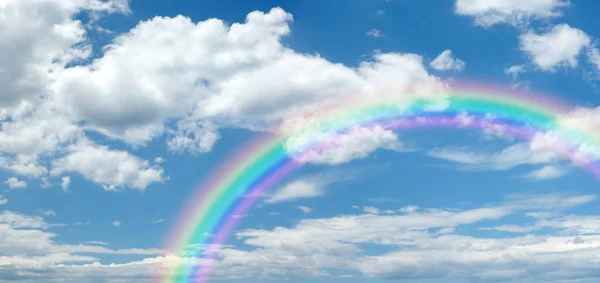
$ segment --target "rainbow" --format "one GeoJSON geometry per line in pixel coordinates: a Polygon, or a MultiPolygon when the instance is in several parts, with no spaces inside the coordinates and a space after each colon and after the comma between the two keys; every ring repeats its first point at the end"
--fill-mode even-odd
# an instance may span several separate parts
{"type": "Polygon", "coordinates": [[[278,128],[257,138],[241,149],[198,188],[185,206],[177,223],[167,240],[167,249],[185,257],[203,252],[206,263],[200,265],[190,264],[174,265],[160,271],[157,282],[203,282],[208,279],[211,268],[211,257],[226,240],[240,219],[232,215],[242,215],[266,192],[294,170],[306,163],[308,154],[330,149],[338,143],[335,137],[350,132],[356,125],[371,129],[378,127],[385,130],[396,130],[431,127],[452,127],[486,129],[492,124],[500,127],[504,133],[524,139],[533,139],[540,133],[552,133],[558,139],[551,147],[600,178],[600,168],[590,159],[578,153],[578,145],[585,145],[596,150],[600,147],[600,131],[584,131],[567,127],[558,122],[557,117],[572,110],[568,103],[529,93],[514,93],[500,88],[481,85],[453,85],[438,95],[397,95],[357,96],[352,99],[332,100],[287,121],[286,127],[278,128]],[[297,147],[289,147],[291,136],[301,141],[297,147]],[[209,248],[189,248],[190,245],[199,246],[205,245],[209,248]],[[337,133],[330,137],[322,133],[337,133]]]}

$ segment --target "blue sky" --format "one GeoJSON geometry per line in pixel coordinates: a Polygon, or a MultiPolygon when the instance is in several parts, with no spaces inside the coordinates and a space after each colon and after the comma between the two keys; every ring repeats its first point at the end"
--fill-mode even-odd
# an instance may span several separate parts
{"type": "MultiPolygon", "coordinates": [[[[453,79],[492,82],[521,93],[532,92],[557,97],[581,107],[558,117],[560,123],[593,133],[600,127],[600,25],[594,12],[600,8],[597,1],[535,0],[507,1],[466,0],[448,1],[385,0],[361,1],[263,1],[19,0],[0,0],[0,181],[0,282],[147,282],[162,266],[186,260],[166,254],[162,245],[187,198],[233,151],[288,117],[327,99],[342,99],[348,93],[368,89],[408,93],[411,85],[438,86],[453,79]]],[[[324,153],[280,183],[245,216],[221,252],[214,273],[215,279],[234,282],[324,282],[488,282],[496,280],[514,282],[597,282],[599,274],[600,218],[596,177],[544,146],[544,132],[534,141],[521,141],[491,130],[420,129],[401,132],[380,132],[356,125],[368,135],[359,135],[332,151],[324,153]]],[[[592,145],[576,144],[579,151],[594,160],[600,159],[600,151],[592,145]]]]}

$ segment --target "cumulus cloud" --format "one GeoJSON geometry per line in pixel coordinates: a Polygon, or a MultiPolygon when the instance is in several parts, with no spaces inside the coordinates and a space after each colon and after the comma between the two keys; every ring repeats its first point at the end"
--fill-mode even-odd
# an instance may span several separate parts
{"type": "Polygon", "coordinates": [[[462,71],[466,65],[465,62],[457,58],[454,58],[451,50],[445,50],[437,56],[434,60],[430,62],[430,66],[436,70],[441,71],[446,71],[451,70],[458,71],[462,71]]]}
{"type": "Polygon", "coordinates": [[[584,48],[590,46],[591,40],[589,36],[579,29],[571,27],[567,24],[560,24],[555,26],[549,31],[542,34],[538,34],[530,31],[520,36],[520,46],[521,50],[527,53],[531,57],[534,64],[538,66],[541,70],[548,71],[553,71],[558,67],[564,67],[573,68],[577,66],[577,59],[584,48]]]}
{"type": "Polygon", "coordinates": [[[14,177],[10,177],[3,183],[7,184],[10,189],[17,189],[26,188],[27,186],[27,182],[17,179],[19,178],[14,177]]]}
{"type": "Polygon", "coordinates": [[[121,226],[121,222],[119,221],[113,221],[111,224],[112,226],[117,227],[121,226]]]}
{"type": "Polygon", "coordinates": [[[127,33],[120,35],[101,57],[88,66],[73,67],[62,72],[53,85],[56,91],[75,117],[89,122],[90,127],[104,134],[134,144],[144,144],[165,130],[163,124],[167,118],[181,119],[170,132],[168,147],[175,152],[187,151],[197,153],[209,151],[219,137],[217,127],[239,127],[254,130],[271,130],[285,118],[328,99],[334,99],[353,93],[378,95],[384,85],[387,92],[401,93],[421,84],[429,86],[440,84],[437,78],[429,75],[423,66],[421,57],[413,54],[374,54],[374,62],[364,62],[356,69],[332,63],[316,55],[301,54],[283,46],[279,40],[290,32],[289,24],[294,18],[278,7],[266,13],[255,11],[247,16],[246,22],[227,25],[222,21],[214,19],[194,23],[188,18],[180,16],[175,18],[159,17],[143,22],[127,33]],[[89,103],[91,96],[96,100],[93,106],[89,103]],[[181,61],[181,54],[186,54],[185,62],[181,61]],[[127,96],[120,93],[127,88],[127,96]],[[172,44],[175,39],[179,44],[172,44]]]}
{"type": "Polygon", "coordinates": [[[565,0],[510,0],[500,1],[478,0],[457,0],[455,3],[455,12],[460,15],[469,16],[474,18],[475,24],[485,27],[489,27],[501,23],[505,23],[517,26],[528,24],[529,20],[533,19],[544,20],[554,18],[561,15],[561,9],[569,5],[569,1],[565,0]]]}
{"type": "MultiPolygon", "coordinates": [[[[86,37],[86,28],[94,26],[96,21],[104,15],[116,13],[130,13],[127,0],[111,0],[105,1],[95,0],[57,1],[53,0],[31,1],[5,0],[0,7],[0,35],[4,39],[0,45],[0,82],[4,86],[0,99],[0,117],[2,121],[0,133],[0,167],[17,174],[33,178],[41,178],[48,184],[46,164],[52,164],[39,158],[54,158],[67,147],[78,142],[85,136],[82,124],[64,102],[64,95],[57,92],[57,82],[67,69],[69,64],[76,63],[91,56],[91,46],[86,37]],[[90,22],[85,23],[76,17],[84,12],[90,22]],[[38,20],[31,21],[32,17],[38,20]]],[[[62,187],[68,186],[68,181],[63,178],[62,187]]],[[[103,184],[109,186],[113,184],[103,184]]]]}
{"type": "Polygon", "coordinates": [[[66,172],[73,172],[82,174],[85,178],[104,185],[105,190],[114,190],[122,186],[129,186],[143,191],[150,183],[163,181],[163,170],[156,166],[152,166],[146,161],[140,159],[125,151],[111,150],[104,146],[99,146],[84,142],[70,146],[70,152],[65,156],[53,161],[51,174],[55,175],[59,175],[66,172]]]}
{"type": "Polygon", "coordinates": [[[8,199],[1,195],[0,196],[0,205],[4,205],[8,203],[8,199]]]}
{"type": "Polygon", "coordinates": [[[380,126],[375,126],[371,128],[356,126],[345,133],[329,132],[325,132],[319,133],[315,136],[308,136],[302,135],[296,136],[292,136],[286,140],[286,147],[297,161],[321,164],[341,164],[356,159],[364,158],[379,149],[383,149],[399,151],[410,151],[401,142],[393,131],[385,129],[380,126]],[[311,148],[315,144],[320,146],[311,148]],[[301,154],[294,154],[297,152],[301,154]]]}
{"type": "Polygon", "coordinates": [[[80,21],[73,19],[74,15],[82,11],[87,11],[93,13],[112,13],[128,11],[127,1],[118,0],[102,1],[98,0],[82,1],[57,1],[51,0],[35,1],[5,0],[0,7],[0,37],[4,39],[0,45],[1,63],[0,68],[0,85],[4,86],[0,97],[0,108],[6,108],[18,105],[23,102],[34,100],[37,96],[46,94],[47,87],[51,80],[52,71],[59,68],[72,61],[89,56],[89,46],[85,44],[75,45],[85,41],[85,30],[80,21]],[[38,21],[30,21],[34,17],[38,21]]]}
{"type": "MultiPolygon", "coordinates": [[[[423,65],[421,56],[401,53],[375,53],[372,61],[363,62],[355,68],[333,63],[317,55],[302,54],[284,46],[280,40],[289,34],[292,15],[277,7],[266,13],[258,11],[249,13],[244,22],[228,24],[218,18],[195,22],[185,16],[152,18],[115,37],[99,56],[92,56],[92,47],[86,38],[87,31],[99,17],[112,13],[129,13],[129,8],[125,0],[99,1],[18,1],[10,0],[0,8],[4,28],[0,33],[5,39],[0,46],[0,54],[12,54],[2,60],[1,73],[6,73],[8,95],[0,100],[0,115],[3,119],[0,137],[0,167],[20,175],[47,180],[47,173],[57,177],[62,172],[76,172],[108,189],[127,187],[143,189],[148,185],[163,180],[162,171],[137,158],[89,141],[86,133],[94,131],[139,147],[167,132],[167,147],[174,152],[202,153],[210,151],[219,138],[219,129],[225,127],[243,128],[258,131],[271,131],[286,118],[315,107],[326,100],[333,100],[352,94],[373,95],[410,92],[424,94],[438,91],[443,85],[438,78],[429,74],[423,65]],[[94,153],[105,152],[109,157],[128,162],[127,168],[118,165],[119,170],[92,169],[79,152],[94,153]],[[81,13],[88,13],[91,23],[84,23],[75,18],[81,13]],[[31,17],[43,20],[38,26],[30,22],[31,17]]],[[[373,132],[377,139],[364,138],[356,142],[344,141],[345,145],[328,155],[315,156],[317,162],[338,163],[361,157],[379,148],[397,147],[398,143],[392,132],[356,128],[357,132],[373,132]]],[[[68,183],[63,178],[61,186],[67,187],[68,183]]]]}
{"type": "Polygon", "coordinates": [[[170,150],[178,153],[189,152],[195,154],[211,151],[212,147],[217,141],[219,137],[215,126],[207,122],[200,125],[200,123],[186,120],[182,120],[177,123],[177,130],[172,132],[172,137],[167,144],[170,150]]]}

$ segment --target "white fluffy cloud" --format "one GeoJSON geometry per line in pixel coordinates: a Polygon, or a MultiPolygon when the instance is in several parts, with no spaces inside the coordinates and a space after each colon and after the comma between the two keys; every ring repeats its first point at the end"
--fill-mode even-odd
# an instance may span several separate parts
{"type": "Polygon", "coordinates": [[[465,62],[459,59],[454,57],[451,50],[445,50],[437,56],[434,60],[430,62],[430,66],[436,70],[441,71],[446,71],[450,70],[461,71],[465,68],[465,62]]]}
{"type": "Polygon", "coordinates": [[[589,46],[591,42],[590,37],[580,30],[572,27],[567,24],[555,25],[550,31],[542,34],[538,34],[530,31],[520,36],[520,48],[525,52],[530,55],[534,64],[538,66],[541,70],[548,71],[552,71],[559,67],[568,67],[572,68],[577,66],[577,59],[584,48],[589,46]]]}
{"type": "Polygon", "coordinates": [[[200,124],[197,122],[185,120],[182,120],[177,123],[177,131],[173,131],[173,135],[167,144],[168,147],[171,151],[181,153],[187,151],[193,154],[201,153],[210,151],[220,136],[216,131],[216,127],[207,122],[200,124]]]}
{"type": "Polygon", "coordinates": [[[487,27],[500,23],[507,23],[517,26],[527,24],[530,19],[547,19],[560,16],[561,14],[560,9],[571,4],[566,0],[456,0],[455,5],[455,12],[461,15],[470,16],[474,18],[476,24],[487,27]]]}
{"type": "Polygon", "coordinates": [[[76,43],[82,43],[85,39],[85,31],[81,22],[73,19],[74,15],[82,11],[87,11],[91,13],[103,13],[128,12],[127,1],[119,0],[102,1],[96,0],[77,0],[73,1],[53,0],[28,1],[16,0],[4,0],[0,6],[0,36],[3,40],[0,44],[0,83],[3,87],[0,97],[0,109],[17,105],[25,100],[32,100],[38,96],[47,94],[47,86],[50,82],[53,71],[71,61],[89,55],[88,45],[73,47],[76,43]]]}
{"type": "Polygon", "coordinates": [[[374,62],[364,62],[356,69],[332,63],[316,55],[301,54],[283,46],[279,40],[290,32],[288,24],[294,18],[281,9],[276,8],[267,13],[253,12],[248,15],[245,23],[237,23],[230,26],[219,20],[213,19],[194,23],[188,18],[180,16],[175,18],[159,17],[143,22],[127,33],[120,35],[105,53],[88,66],[70,68],[62,72],[53,85],[54,90],[69,108],[69,113],[90,123],[90,127],[109,136],[119,138],[133,144],[144,144],[163,131],[166,118],[183,118],[171,132],[168,148],[179,153],[185,150],[197,153],[209,151],[219,136],[215,125],[240,127],[255,130],[267,130],[278,124],[282,119],[325,100],[358,93],[377,95],[384,84],[387,92],[399,93],[420,84],[425,85],[439,84],[438,79],[429,75],[423,66],[421,57],[413,54],[376,54],[374,62]],[[91,96],[95,99],[93,105],[89,103],[91,96]],[[179,54],[186,54],[185,61],[179,54]]]}
{"type": "MultiPolygon", "coordinates": [[[[0,82],[4,87],[0,95],[0,117],[2,121],[0,133],[0,167],[17,174],[33,178],[43,178],[48,184],[47,175],[49,171],[44,164],[52,164],[46,158],[53,159],[67,147],[84,139],[84,131],[77,118],[64,105],[64,95],[55,92],[57,80],[64,75],[66,65],[91,56],[91,47],[86,38],[86,28],[94,25],[93,21],[109,13],[129,13],[128,1],[124,0],[77,0],[73,1],[53,0],[25,1],[5,0],[0,7],[0,35],[3,39],[0,46],[0,82]],[[85,24],[75,18],[81,13],[88,14],[90,22],[85,24]]],[[[128,183],[108,184],[104,183],[108,186],[121,185],[128,186],[128,183]]],[[[63,179],[63,187],[69,183],[63,179]]]]}
{"type": "Polygon", "coordinates": [[[0,196],[0,205],[4,205],[8,203],[8,199],[1,195],[0,196]]]}
{"type": "Polygon", "coordinates": [[[259,100],[251,95],[252,87],[244,86],[244,95],[237,100],[229,101],[232,96],[239,95],[236,83],[244,83],[239,80],[252,79],[242,75],[247,71],[257,70],[246,74],[263,76],[259,70],[267,71],[274,59],[286,57],[278,39],[289,32],[288,22],[292,16],[280,9],[273,9],[270,13],[254,12],[248,15],[246,24],[235,24],[230,27],[216,18],[194,24],[189,18],[181,16],[173,18],[159,17],[141,23],[129,32],[118,36],[102,57],[87,66],[70,68],[61,73],[54,86],[56,92],[61,95],[72,111],[80,119],[90,122],[91,126],[103,133],[136,144],[147,142],[163,130],[163,120],[169,117],[181,117],[197,108],[206,109],[214,114],[230,110],[231,103],[244,107],[259,100]],[[90,98],[94,98],[94,103],[90,104],[90,98]],[[121,92],[127,90],[127,95],[121,92]]]}
{"type": "Polygon", "coordinates": [[[141,190],[144,190],[150,183],[162,181],[164,177],[162,169],[150,165],[148,161],[144,161],[136,157],[125,151],[111,150],[104,146],[99,146],[84,142],[71,146],[67,155],[53,161],[51,174],[58,175],[67,172],[81,173],[84,177],[97,183],[105,184],[104,186],[106,190],[113,190],[125,185],[141,190]]]}
{"type": "Polygon", "coordinates": [[[387,130],[380,126],[375,126],[370,128],[359,126],[355,126],[345,133],[331,132],[323,132],[319,133],[315,136],[305,135],[292,136],[286,140],[286,147],[295,159],[301,162],[305,162],[321,164],[339,164],[348,162],[354,159],[364,158],[379,149],[393,150],[398,151],[411,151],[405,147],[392,130],[387,130]]]}
{"type": "MultiPolygon", "coordinates": [[[[287,117],[315,107],[327,99],[337,99],[350,94],[373,95],[409,92],[416,89],[423,95],[443,87],[438,78],[429,75],[419,55],[398,53],[374,54],[372,61],[362,62],[357,69],[333,63],[317,55],[299,53],[282,45],[281,39],[290,33],[291,15],[277,7],[266,13],[256,11],[248,14],[245,22],[229,25],[216,18],[195,23],[187,17],[157,17],[141,22],[131,30],[120,35],[104,48],[102,54],[88,63],[67,65],[90,56],[92,50],[86,38],[88,24],[75,19],[79,13],[88,13],[94,21],[104,14],[130,12],[126,0],[103,1],[11,0],[1,5],[0,35],[7,34],[0,47],[0,54],[11,54],[0,67],[1,78],[7,80],[8,91],[0,103],[1,115],[4,119],[0,133],[0,167],[32,178],[58,177],[63,172],[76,172],[108,189],[123,187],[145,188],[148,184],[162,180],[162,170],[132,155],[89,142],[85,132],[94,131],[136,146],[142,146],[167,132],[167,147],[174,152],[200,153],[210,151],[219,137],[219,127],[232,127],[263,131],[272,129],[287,117]],[[89,167],[82,154],[107,152],[102,161],[116,166],[116,161],[128,161],[127,166],[117,166],[117,170],[89,167]],[[30,17],[44,20],[37,26],[30,22],[30,17]],[[167,121],[175,121],[173,128],[167,128],[167,121]]],[[[397,140],[392,132],[374,131],[378,138],[349,141],[328,156],[314,157],[324,163],[339,163],[364,156],[380,147],[387,148],[397,140]]]]}
{"type": "Polygon", "coordinates": [[[7,184],[10,189],[19,189],[27,187],[27,182],[17,179],[19,178],[14,177],[10,177],[3,183],[7,184]]]}

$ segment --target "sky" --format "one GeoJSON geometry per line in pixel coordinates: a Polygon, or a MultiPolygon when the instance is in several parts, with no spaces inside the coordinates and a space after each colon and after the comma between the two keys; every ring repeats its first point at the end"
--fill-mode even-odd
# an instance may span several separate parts
{"type": "MultiPolygon", "coordinates": [[[[190,196],[238,149],[288,118],[329,98],[341,99],[368,86],[374,93],[392,91],[401,95],[416,85],[443,87],[452,80],[498,84],[519,94],[534,93],[567,101],[573,110],[556,118],[565,124],[591,133],[600,127],[600,22],[594,11],[600,10],[600,1],[566,0],[457,1],[377,0],[196,1],[120,0],[0,0],[0,282],[148,282],[170,262],[180,260],[167,253],[164,243],[190,196]]],[[[600,275],[600,205],[598,198],[599,177],[536,142],[520,140],[492,129],[419,129],[397,132],[356,126],[367,135],[347,138],[338,148],[326,151],[276,185],[247,212],[219,253],[212,276],[217,282],[443,282],[597,282],[600,275]]],[[[591,160],[600,160],[600,152],[578,145],[591,160]]]]}

